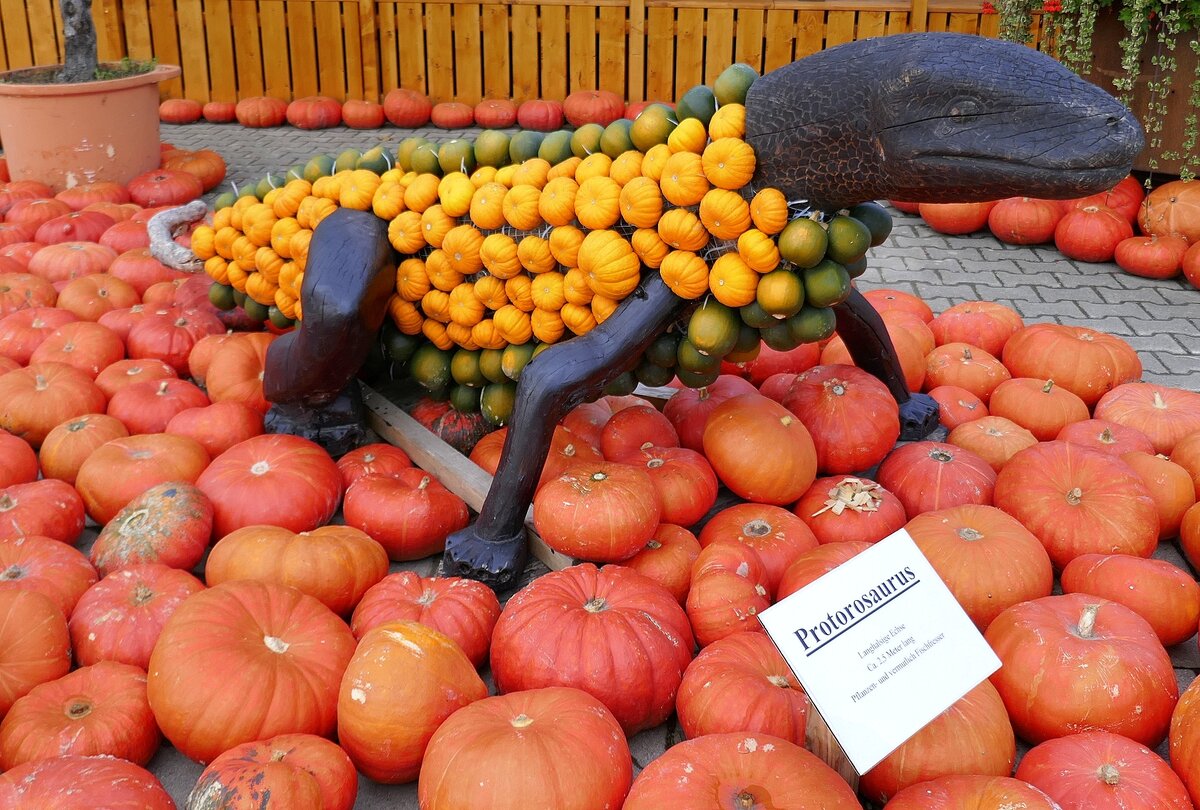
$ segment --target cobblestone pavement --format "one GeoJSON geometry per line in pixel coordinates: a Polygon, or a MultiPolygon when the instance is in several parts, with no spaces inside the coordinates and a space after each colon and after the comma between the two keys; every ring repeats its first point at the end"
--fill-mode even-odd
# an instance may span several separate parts
{"type": "MultiPolygon", "coordinates": [[[[1089,264],[1068,260],[1052,246],[1027,248],[1004,245],[988,234],[954,237],[934,233],[916,217],[895,212],[895,228],[887,242],[870,253],[871,266],[858,282],[863,289],[888,287],[920,295],[937,312],[965,300],[989,300],[1012,306],[1029,322],[1047,321],[1098,328],[1124,338],[1139,352],[1147,381],[1200,391],[1200,293],[1182,280],[1154,281],[1125,274],[1114,264],[1089,264]]],[[[235,125],[196,124],[184,126],[162,125],[162,140],[190,149],[210,148],[220,152],[230,166],[227,180],[242,186],[321,153],[335,154],[347,148],[367,149],[380,143],[393,148],[406,138],[417,134],[436,142],[475,135],[479,130],[446,131],[437,129],[357,131],[342,127],[312,133],[287,127],[254,131],[235,125]]],[[[180,805],[202,769],[166,745],[151,765],[180,805]]],[[[417,808],[415,785],[385,787],[360,778],[359,810],[417,808]]],[[[640,768],[683,737],[672,720],[630,740],[635,762],[640,768]]],[[[1171,649],[1182,687],[1191,681],[1200,667],[1196,638],[1171,649]]],[[[1173,544],[1164,544],[1157,555],[1187,568],[1173,544]]],[[[427,576],[433,573],[436,559],[403,566],[427,576]]]]}

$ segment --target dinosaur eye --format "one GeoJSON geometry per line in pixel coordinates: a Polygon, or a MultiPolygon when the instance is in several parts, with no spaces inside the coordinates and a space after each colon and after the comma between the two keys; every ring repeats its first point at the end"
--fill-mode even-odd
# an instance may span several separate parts
{"type": "Polygon", "coordinates": [[[949,103],[947,112],[949,117],[958,119],[965,118],[977,115],[983,112],[983,106],[975,99],[971,97],[958,97],[949,103]]]}

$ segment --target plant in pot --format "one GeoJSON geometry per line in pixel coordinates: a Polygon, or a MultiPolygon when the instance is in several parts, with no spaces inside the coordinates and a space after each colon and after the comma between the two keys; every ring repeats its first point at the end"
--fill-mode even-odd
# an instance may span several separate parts
{"type": "Polygon", "coordinates": [[[1135,166],[1146,170],[1180,174],[1185,179],[1192,177],[1200,166],[1200,152],[1197,148],[1198,116],[1200,109],[1200,0],[997,0],[983,3],[984,11],[1000,14],[1000,38],[1032,44],[1036,35],[1038,47],[1051,53],[1076,72],[1113,93],[1140,117],[1147,137],[1147,148],[1135,166]]]}
{"type": "Polygon", "coordinates": [[[31,67],[0,73],[0,137],[12,180],[38,180],[58,190],[96,181],[124,182],[159,165],[158,83],[179,76],[179,66],[129,61],[98,64],[96,33],[89,0],[60,0],[65,49],[63,65],[31,67]]]}

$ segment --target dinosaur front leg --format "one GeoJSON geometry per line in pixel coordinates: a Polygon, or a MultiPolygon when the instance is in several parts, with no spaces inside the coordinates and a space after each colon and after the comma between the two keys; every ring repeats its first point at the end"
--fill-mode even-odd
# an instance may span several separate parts
{"type": "Polygon", "coordinates": [[[515,407],[494,480],[475,524],[448,537],[443,563],[446,574],[479,579],[499,591],[514,586],[528,556],[523,523],[548,453],[555,425],[577,404],[596,398],[608,383],[634,366],[645,348],[674,321],[690,303],[678,297],[654,274],[607,320],[587,334],[553,347],[530,362],[521,374],[515,407]]]}
{"type": "Polygon", "coordinates": [[[924,439],[937,427],[939,414],[937,403],[928,394],[909,392],[901,365],[882,319],[866,298],[857,290],[852,290],[846,300],[834,307],[838,331],[856,365],[882,381],[887,387],[900,406],[901,440],[912,441],[924,439]]]}

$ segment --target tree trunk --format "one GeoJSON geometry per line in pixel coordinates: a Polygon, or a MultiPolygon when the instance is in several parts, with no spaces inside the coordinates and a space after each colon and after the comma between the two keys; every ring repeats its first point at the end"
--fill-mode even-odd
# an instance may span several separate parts
{"type": "Polygon", "coordinates": [[[91,10],[92,0],[60,0],[65,46],[65,55],[64,66],[59,75],[59,81],[63,83],[74,83],[94,81],[98,62],[96,33],[91,10]]]}

